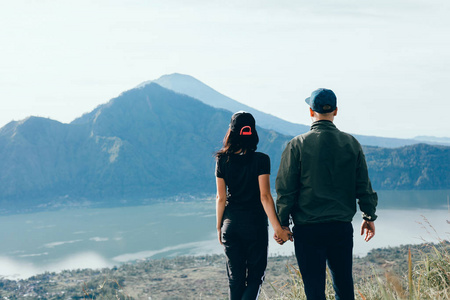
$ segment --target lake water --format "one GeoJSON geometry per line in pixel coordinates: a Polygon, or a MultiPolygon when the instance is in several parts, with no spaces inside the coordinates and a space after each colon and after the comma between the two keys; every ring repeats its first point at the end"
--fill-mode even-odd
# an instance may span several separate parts
{"type": "MultiPolygon", "coordinates": [[[[223,251],[217,240],[215,228],[215,203],[212,199],[186,202],[157,203],[152,205],[133,207],[86,209],[77,209],[5,216],[0,217],[0,225],[3,230],[0,233],[0,276],[11,278],[24,278],[47,271],[58,271],[66,269],[110,267],[121,263],[148,258],[172,257],[179,255],[219,254],[223,251]]],[[[373,248],[419,243],[426,241],[435,243],[439,239],[450,239],[449,226],[450,215],[447,200],[450,190],[443,191],[379,191],[380,200],[375,238],[367,243],[359,236],[360,216],[359,211],[354,219],[355,237],[354,255],[363,256],[373,248]]],[[[289,255],[293,253],[293,243],[289,242],[281,246],[270,240],[269,251],[271,255],[289,255]]]]}

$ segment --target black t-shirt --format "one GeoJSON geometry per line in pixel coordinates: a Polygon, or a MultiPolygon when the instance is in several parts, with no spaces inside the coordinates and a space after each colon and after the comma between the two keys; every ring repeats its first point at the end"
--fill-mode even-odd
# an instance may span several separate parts
{"type": "Polygon", "coordinates": [[[252,152],[247,154],[241,155],[236,154],[228,156],[224,155],[218,158],[216,165],[216,176],[224,179],[227,187],[227,209],[239,210],[254,209],[263,209],[261,202],[258,178],[259,175],[270,174],[270,159],[268,155],[260,152],[252,152]]]}

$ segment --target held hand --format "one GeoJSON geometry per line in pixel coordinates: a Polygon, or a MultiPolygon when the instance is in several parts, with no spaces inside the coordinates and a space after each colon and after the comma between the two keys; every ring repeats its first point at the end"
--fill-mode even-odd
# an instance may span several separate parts
{"type": "Polygon", "coordinates": [[[293,241],[293,234],[290,230],[288,226],[282,226],[283,229],[289,231],[289,239],[292,243],[293,241]]]}
{"type": "Polygon", "coordinates": [[[218,235],[218,239],[220,244],[223,245],[223,243],[221,239],[221,234],[222,236],[221,232],[221,228],[219,228],[218,230],[217,228],[218,235]]]}
{"type": "Polygon", "coordinates": [[[364,239],[367,242],[373,238],[375,234],[375,227],[374,222],[363,220],[362,224],[361,225],[361,236],[365,234],[364,239]]]}
{"type": "Polygon", "coordinates": [[[291,231],[290,232],[289,227],[283,226],[281,231],[279,231],[274,234],[274,238],[277,243],[281,245],[282,245],[288,240],[293,241],[293,235],[291,231]]]}
{"type": "Polygon", "coordinates": [[[285,244],[284,243],[284,241],[280,238],[278,237],[276,233],[275,233],[273,237],[276,242],[281,245],[285,244]]]}

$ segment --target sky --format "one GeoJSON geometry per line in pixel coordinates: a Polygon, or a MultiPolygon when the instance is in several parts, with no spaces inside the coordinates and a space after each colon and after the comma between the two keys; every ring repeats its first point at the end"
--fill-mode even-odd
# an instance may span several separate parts
{"type": "Polygon", "coordinates": [[[125,1],[111,0],[86,1],[14,0],[0,3],[0,128],[12,120],[21,120],[31,115],[49,118],[67,123],[144,81],[156,79],[165,74],[178,73],[191,75],[220,92],[240,102],[295,123],[307,124],[311,122],[304,99],[319,87],[331,88],[338,97],[338,115],[335,122],[341,130],[364,135],[410,138],[420,135],[450,137],[450,98],[447,92],[450,75],[450,0],[376,0],[317,0],[313,1],[273,0],[195,0],[125,1]]]}

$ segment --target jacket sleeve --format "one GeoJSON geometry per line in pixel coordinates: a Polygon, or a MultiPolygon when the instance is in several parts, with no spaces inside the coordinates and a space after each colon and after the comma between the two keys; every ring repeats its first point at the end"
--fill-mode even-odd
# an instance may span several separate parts
{"type": "Polygon", "coordinates": [[[358,204],[363,214],[363,219],[370,221],[375,221],[377,217],[376,213],[376,207],[378,202],[378,198],[377,193],[373,191],[369,177],[368,170],[364,153],[361,147],[358,158],[358,163],[356,173],[356,197],[358,200],[358,204]]]}
{"type": "Polygon", "coordinates": [[[289,218],[291,214],[292,208],[297,200],[299,189],[298,182],[299,184],[300,169],[301,165],[300,154],[298,151],[293,145],[291,140],[287,145],[282,155],[280,165],[277,176],[275,185],[277,194],[277,199],[276,203],[278,216],[281,226],[289,226],[289,218]]]}

